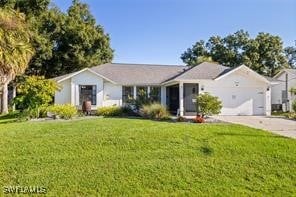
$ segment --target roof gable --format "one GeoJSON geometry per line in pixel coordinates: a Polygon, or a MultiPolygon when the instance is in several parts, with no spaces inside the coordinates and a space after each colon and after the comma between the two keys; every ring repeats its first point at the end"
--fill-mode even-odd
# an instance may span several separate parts
{"type": "Polygon", "coordinates": [[[89,68],[85,68],[79,71],[68,74],[55,78],[53,79],[55,80],[59,83],[75,76],[81,73],[86,71],[90,72],[95,75],[104,79],[112,83],[116,84],[117,83],[113,81],[104,76],[99,74],[100,73],[95,72],[89,68]]]}
{"type": "Polygon", "coordinates": [[[215,80],[219,80],[224,78],[225,77],[226,77],[231,74],[239,70],[245,70],[250,74],[259,80],[264,82],[266,83],[270,83],[270,81],[261,75],[254,71],[248,67],[244,65],[240,65],[242,66],[239,66],[235,68],[234,68],[228,72],[216,78],[215,79],[215,80]]]}

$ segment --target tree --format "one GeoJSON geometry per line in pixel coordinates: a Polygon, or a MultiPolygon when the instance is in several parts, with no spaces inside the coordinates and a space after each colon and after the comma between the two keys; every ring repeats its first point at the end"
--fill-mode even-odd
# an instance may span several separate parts
{"type": "Polygon", "coordinates": [[[25,16],[18,12],[11,9],[0,9],[0,80],[2,88],[2,113],[8,113],[8,86],[9,82],[13,80],[16,76],[22,74],[25,70],[34,53],[31,43],[31,33],[27,24],[25,20],[25,16]]]}
{"type": "Polygon", "coordinates": [[[279,36],[274,36],[268,33],[259,33],[255,39],[250,39],[249,43],[245,50],[245,59],[244,64],[247,65],[261,74],[272,77],[280,70],[284,68],[288,67],[287,59],[284,54],[284,50],[282,41],[279,36]]]}
{"type": "Polygon", "coordinates": [[[193,66],[199,64],[205,58],[211,57],[212,61],[217,62],[223,65],[231,67],[240,66],[238,65],[244,64],[248,66],[256,71],[261,74],[272,76],[282,68],[288,67],[287,59],[284,53],[283,44],[281,38],[267,33],[259,33],[254,39],[250,38],[248,32],[240,30],[232,34],[231,34],[223,38],[219,36],[212,36],[206,43],[203,40],[199,41],[190,48],[185,51],[181,56],[181,58],[186,65],[193,66]]]}
{"type": "Polygon", "coordinates": [[[201,113],[202,117],[206,116],[219,114],[222,108],[222,103],[219,99],[218,97],[210,95],[210,94],[206,92],[207,93],[199,94],[196,98],[196,110],[198,114],[201,113]]]}
{"type": "Polygon", "coordinates": [[[188,48],[186,52],[184,52],[181,56],[182,61],[188,65],[197,65],[203,62],[203,60],[209,57],[208,51],[206,49],[205,42],[202,40],[201,40],[197,42],[191,47],[193,48],[188,48]]]}
{"type": "Polygon", "coordinates": [[[44,76],[47,78],[54,77],[79,70],[83,68],[92,66],[104,63],[111,62],[113,55],[113,51],[110,46],[110,40],[109,35],[105,33],[103,27],[96,24],[96,20],[90,12],[88,5],[75,0],[73,1],[71,6],[66,13],[60,11],[57,7],[49,6],[51,0],[0,0],[0,6],[4,7],[9,7],[20,10],[27,15],[28,21],[31,25],[33,34],[33,46],[36,52],[32,59],[26,72],[27,75],[39,75],[44,76]]]}
{"type": "Polygon", "coordinates": [[[8,7],[15,10],[18,10],[23,13],[27,15],[27,16],[30,15],[34,16],[39,15],[45,11],[46,11],[49,5],[50,1],[51,0],[0,0],[0,7],[8,7]]]}
{"type": "Polygon", "coordinates": [[[18,91],[18,95],[14,100],[14,102],[24,110],[25,109],[29,110],[33,109],[37,109],[41,106],[47,106],[52,102],[54,94],[59,88],[58,84],[55,81],[47,79],[41,76],[29,76],[24,79],[18,86],[17,91],[18,91]]]}
{"type": "Polygon", "coordinates": [[[113,51],[110,46],[110,39],[108,35],[104,33],[103,29],[100,25],[96,25],[95,19],[90,12],[87,4],[80,3],[79,1],[73,1],[73,3],[66,13],[61,12],[58,8],[52,8],[38,17],[34,19],[35,26],[37,27],[37,36],[34,43],[37,49],[38,49],[36,55],[32,60],[29,68],[26,73],[29,74],[40,75],[44,75],[47,77],[53,77],[79,70],[83,68],[109,62],[113,59],[113,51]]]}
{"type": "Polygon", "coordinates": [[[286,47],[285,49],[285,53],[288,60],[288,62],[291,68],[295,68],[296,70],[296,47],[286,47]]]}

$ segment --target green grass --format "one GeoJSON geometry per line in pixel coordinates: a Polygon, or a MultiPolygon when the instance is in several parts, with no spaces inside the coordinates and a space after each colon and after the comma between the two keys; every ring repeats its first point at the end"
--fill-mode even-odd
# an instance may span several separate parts
{"type": "Polygon", "coordinates": [[[103,195],[161,195],[221,195],[225,196],[254,195],[263,195],[287,196],[296,195],[296,144],[295,140],[274,135],[267,132],[237,125],[227,124],[196,124],[160,122],[136,119],[112,118],[99,118],[85,120],[67,121],[6,123],[0,122],[0,150],[1,154],[0,167],[0,186],[16,185],[29,186],[42,186],[46,187],[50,196],[57,196],[90,195],[99,193],[103,195]]]}

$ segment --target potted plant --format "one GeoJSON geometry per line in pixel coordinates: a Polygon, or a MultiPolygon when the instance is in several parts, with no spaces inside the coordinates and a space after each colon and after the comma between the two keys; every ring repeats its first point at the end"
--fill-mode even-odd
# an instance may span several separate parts
{"type": "Polygon", "coordinates": [[[212,115],[215,115],[220,113],[222,107],[222,103],[219,99],[218,97],[210,95],[210,94],[206,92],[207,93],[199,94],[196,98],[196,108],[197,114],[195,120],[197,123],[201,123],[205,122],[205,117],[212,115]]]}

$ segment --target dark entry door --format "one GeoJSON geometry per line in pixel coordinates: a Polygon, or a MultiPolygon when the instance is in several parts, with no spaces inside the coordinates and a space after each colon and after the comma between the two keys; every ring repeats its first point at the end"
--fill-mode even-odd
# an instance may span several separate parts
{"type": "Polygon", "coordinates": [[[172,114],[176,114],[179,107],[179,86],[177,85],[173,86],[171,86],[167,87],[167,105],[169,110],[172,114]]]}
{"type": "Polygon", "coordinates": [[[185,113],[188,112],[196,112],[196,95],[198,95],[198,84],[184,84],[184,105],[185,113]]]}

